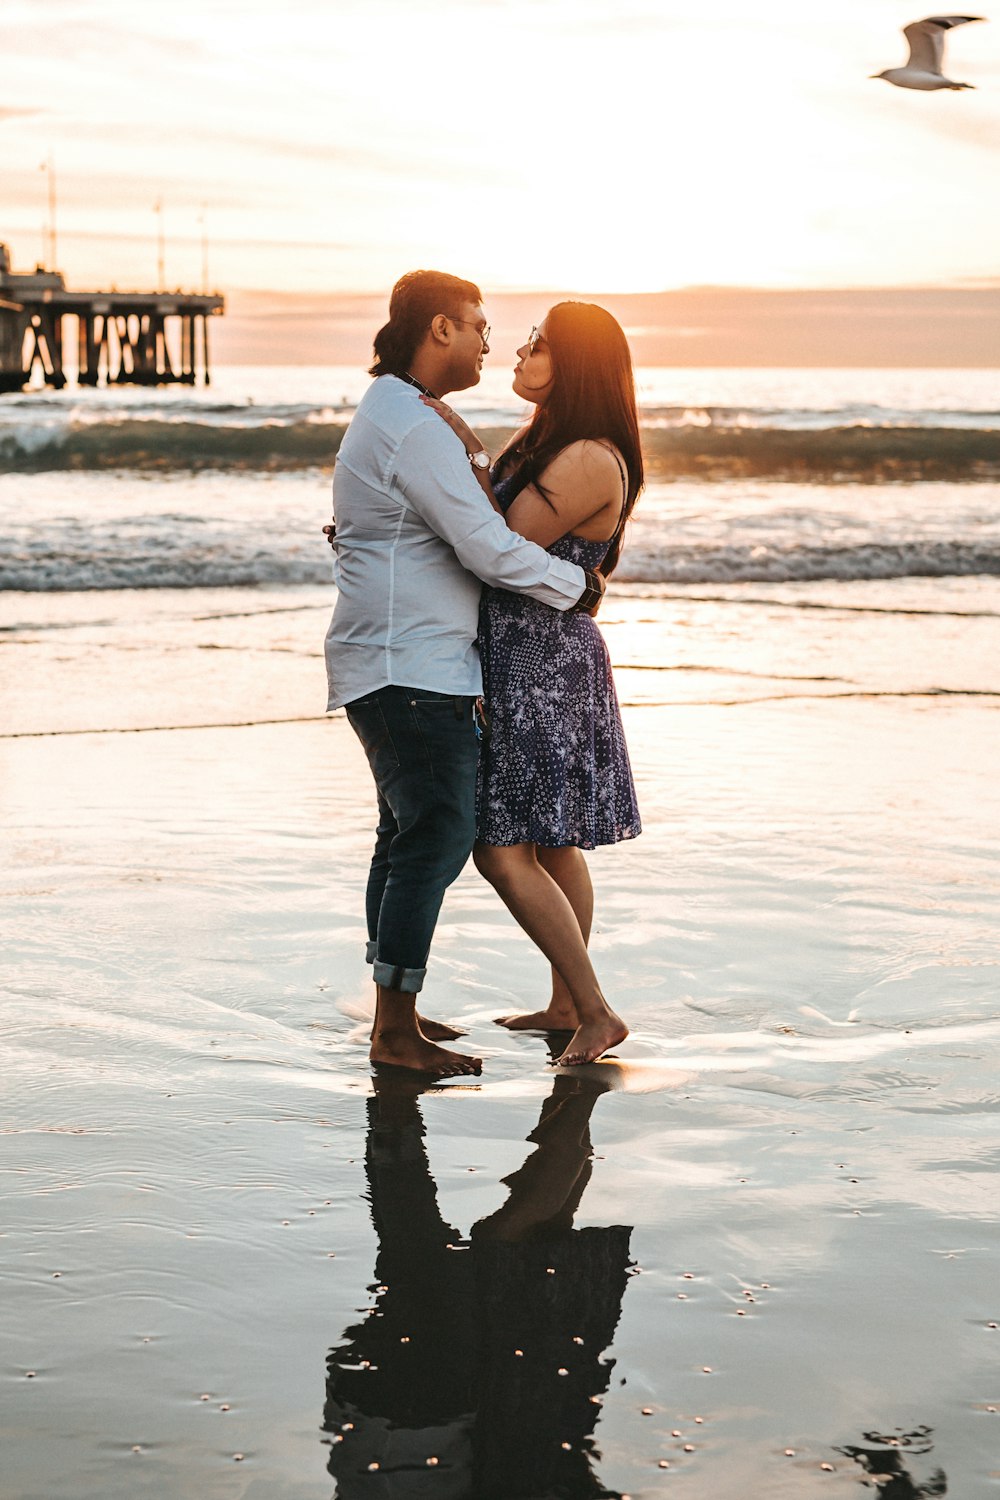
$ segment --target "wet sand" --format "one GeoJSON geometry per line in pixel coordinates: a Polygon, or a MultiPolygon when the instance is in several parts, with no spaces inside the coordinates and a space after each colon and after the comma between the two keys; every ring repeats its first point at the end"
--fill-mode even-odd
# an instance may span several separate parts
{"type": "MultiPolygon", "coordinates": [[[[545,968],[471,869],[450,892],[425,994],[428,1013],[461,1021],[487,1064],[480,1082],[374,1091],[366,1058],[361,893],[372,816],[366,769],[345,720],[318,717],[322,591],[188,595],[8,597],[3,620],[27,670],[7,716],[0,754],[5,824],[3,1235],[4,1494],[14,1500],[178,1500],[595,1496],[785,1497],[987,1495],[1000,1486],[1000,1245],[997,1234],[998,914],[995,627],[995,584],[938,584],[936,619],[889,611],[876,585],[834,595],[845,613],[786,607],[775,589],[767,609],[624,592],[607,620],[647,832],[637,842],[594,854],[598,972],[634,1031],[616,1061],[557,1078],[541,1038],[496,1029],[492,1016],[545,999],[545,968]],[[48,732],[268,719],[299,722],[120,734],[48,732]]],[[[894,605],[926,606],[915,582],[896,589],[894,605]]]]}

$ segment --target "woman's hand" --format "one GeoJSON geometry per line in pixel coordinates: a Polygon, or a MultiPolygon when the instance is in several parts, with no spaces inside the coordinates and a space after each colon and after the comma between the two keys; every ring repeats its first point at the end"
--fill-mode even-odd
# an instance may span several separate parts
{"type": "Polygon", "coordinates": [[[420,399],[424,405],[434,410],[459,437],[470,455],[484,450],[484,445],[465,421],[445,403],[437,398],[421,395],[420,399]]]}
{"type": "MultiPolygon", "coordinates": [[[[486,452],[484,446],[475,433],[462,418],[440,399],[422,394],[420,398],[424,405],[434,410],[456,434],[464,445],[468,456],[486,452]]],[[[488,465],[481,467],[474,464],[472,471],[489,504],[500,516],[504,514],[493,490],[488,465]]]]}

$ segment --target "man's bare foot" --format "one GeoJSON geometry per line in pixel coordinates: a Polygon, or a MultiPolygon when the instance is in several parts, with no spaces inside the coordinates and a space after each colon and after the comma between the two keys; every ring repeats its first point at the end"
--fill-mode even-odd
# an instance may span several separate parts
{"type": "Polygon", "coordinates": [[[445,1050],[417,1032],[383,1032],[373,1038],[369,1057],[373,1064],[394,1066],[442,1077],[480,1074],[483,1059],[445,1050]]]}
{"type": "MultiPolygon", "coordinates": [[[[428,1040],[438,1042],[455,1040],[467,1033],[446,1023],[432,1020],[417,1014],[416,1020],[421,1032],[428,1040]]],[[[375,1032],[375,1025],[374,1020],[369,1038],[374,1042],[375,1032]]]]}
{"type": "Polygon", "coordinates": [[[579,1026],[563,1054],[556,1061],[558,1066],[578,1066],[595,1061],[609,1049],[625,1040],[629,1034],[624,1022],[612,1012],[606,1018],[596,1022],[585,1022],[579,1026]]]}
{"type": "Polygon", "coordinates": [[[468,1033],[443,1022],[431,1020],[418,1014],[416,1019],[419,1027],[424,1036],[429,1040],[437,1042],[454,1040],[468,1033]]]}
{"type": "Polygon", "coordinates": [[[567,1010],[557,1008],[551,1004],[544,1010],[527,1014],[517,1014],[495,1018],[496,1024],[512,1030],[576,1031],[580,1023],[575,1007],[567,1010]]]}

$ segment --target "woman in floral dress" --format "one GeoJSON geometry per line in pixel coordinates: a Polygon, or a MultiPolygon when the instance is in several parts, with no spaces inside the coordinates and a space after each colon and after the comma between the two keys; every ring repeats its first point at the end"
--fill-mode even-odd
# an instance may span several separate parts
{"type": "MultiPolygon", "coordinates": [[[[509,1028],[573,1032],[558,1062],[575,1065],[592,1061],[628,1036],[625,1024],[606,1003],[587,951],[593,911],[593,888],[583,850],[637,836],[641,826],[607,648],[594,619],[585,614],[557,612],[524,596],[488,587],[484,592],[480,626],[485,705],[490,727],[481,758],[474,860],[520,924],[553,965],[553,991],[545,1010],[499,1018],[509,1028]]],[[[513,390],[536,407],[533,416],[501,453],[490,471],[475,469],[488,496],[513,529],[561,557],[609,575],[618,561],[624,526],[644,482],[631,360],[623,330],[607,311],[591,303],[558,303],[519,350],[513,390]]],[[[474,454],[483,451],[476,434],[445,404],[427,398],[474,454]]]]}

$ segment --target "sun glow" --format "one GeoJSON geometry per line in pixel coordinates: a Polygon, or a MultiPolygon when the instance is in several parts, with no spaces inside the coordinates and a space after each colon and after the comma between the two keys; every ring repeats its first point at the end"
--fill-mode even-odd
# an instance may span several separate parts
{"type": "Polygon", "coordinates": [[[61,32],[40,25],[30,0],[13,0],[6,10],[13,65],[0,122],[10,193],[2,234],[25,262],[41,247],[45,189],[37,164],[50,149],[58,163],[61,261],[77,284],[109,275],[123,284],[147,281],[155,261],[153,203],[163,196],[169,282],[195,283],[200,269],[200,226],[208,217],[213,279],[224,286],[308,290],[383,288],[410,264],[453,266],[493,287],[549,286],[627,291],[706,283],[778,286],[885,284],[995,275],[1000,203],[992,189],[1000,131],[1000,27],[964,27],[948,40],[953,69],[981,84],[978,93],[912,96],[868,78],[901,58],[908,7],[891,0],[844,0],[837,28],[790,0],[776,0],[762,16],[731,0],[708,0],[696,16],[681,0],[624,0],[613,14],[595,0],[434,0],[419,9],[401,0],[350,0],[335,7],[297,0],[282,8],[158,0],[131,11],[124,31],[118,0],[67,0],[61,32]]]}

